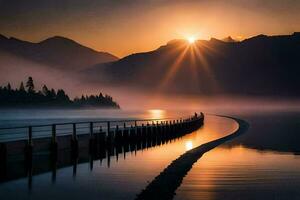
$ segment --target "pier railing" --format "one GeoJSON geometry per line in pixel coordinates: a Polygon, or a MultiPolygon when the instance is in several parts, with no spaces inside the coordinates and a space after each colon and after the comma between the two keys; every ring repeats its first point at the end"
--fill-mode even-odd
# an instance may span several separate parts
{"type": "Polygon", "coordinates": [[[31,140],[39,138],[44,138],[64,136],[74,134],[78,135],[85,134],[100,132],[104,131],[108,133],[114,130],[118,127],[120,129],[127,129],[132,127],[136,127],[149,124],[158,124],[160,125],[167,122],[174,121],[170,118],[165,118],[161,119],[139,119],[117,120],[105,120],[85,121],[62,123],[58,123],[39,125],[26,126],[10,127],[0,128],[0,142],[16,141],[21,140],[31,140]]]}
{"type": "Polygon", "coordinates": [[[101,148],[113,147],[130,143],[134,145],[139,142],[145,140],[159,142],[178,137],[191,132],[199,128],[203,124],[204,116],[202,113],[182,119],[141,119],[121,120],[99,121],[68,123],[60,123],[48,125],[43,125],[16,127],[0,128],[0,134],[2,141],[0,139],[0,160],[2,160],[13,154],[23,154],[27,160],[31,158],[34,152],[48,151],[56,158],[58,150],[65,149],[71,149],[72,153],[78,154],[80,147],[88,147],[91,152],[97,152],[101,148]]]}
{"type": "Polygon", "coordinates": [[[201,114],[188,117],[181,119],[141,119],[121,120],[99,121],[68,123],[61,123],[46,125],[1,128],[0,133],[8,138],[12,134],[14,140],[0,140],[0,182],[21,176],[10,170],[10,166],[16,166],[25,160],[26,168],[26,173],[31,174],[32,170],[33,157],[49,155],[51,163],[54,163],[54,169],[57,163],[63,163],[68,166],[70,159],[76,163],[79,157],[82,158],[87,155],[93,159],[102,159],[107,157],[108,167],[110,164],[110,156],[116,155],[117,159],[119,154],[123,152],[125,158],[126,152],[133,151],[137,151],[141,149],[148,148],[167,143],[194,131],[198,129],[203,125],[204,116],[201,112],[201,114]],[[18,130],[20,135],[14,135],[18,130]]]}
{"type": "MultiPolygon", "coordinates": [[[[117,129],[122,130],[126,130],[143,126],[162,126],[181,123],[186,123],[196,116],[188,116],[180,119],[176,118],[142,119],[134,119],[112,120],[106,120],[84,121],[75,122],[59,123],[48,124],[38,125],[22,126],[10,127],[0,127],[0,143],[14,141],[24,140],[28,140],[28,141],[40,138],[61,137],[59,136],[74,135],[91,134],[99,132],[106,132],[107,134],[116,130],[117,129]]],[[[202,113],[200,115],[196,117],[201,117],[202,113]]]]}

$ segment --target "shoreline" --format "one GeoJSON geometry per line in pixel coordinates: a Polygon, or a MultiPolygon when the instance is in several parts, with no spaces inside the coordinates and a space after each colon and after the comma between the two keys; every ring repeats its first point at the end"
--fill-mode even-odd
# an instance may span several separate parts
{"type": "Polygon", "coordinates": [[[168,166],[146,186],[147,187],[136,196],[136,200],[169,199],[173,199],[176,189],[180,186],[182,181],[185,176],[190,170],[195,162],[196,162],[201,158],[203,154],[220,145],[227,141],[228,141],[242,134],[248,130],[249,124],[244,120],[228,116],[218,115],[217,116],[229,118],[235,120],[239,125],[238,129],[229,135],[223,137],[201,145],[190,150],[185,153],[175,160],[168,166]]]}

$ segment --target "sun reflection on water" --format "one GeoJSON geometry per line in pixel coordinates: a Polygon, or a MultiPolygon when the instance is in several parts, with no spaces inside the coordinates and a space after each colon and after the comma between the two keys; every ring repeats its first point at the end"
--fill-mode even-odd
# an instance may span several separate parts
{"type": "Polygon", "coordinates": [[[188,140],[190,141],[186,141],[185,146],[185,148],[187,151],[192,149],[193,148],[193,144],[192,141],[188,140]]]}
{"type": "Polygon", "coordinates": [[[166,112],[165,110],[157,109],[150,109],[149,111],[148,109],[149,117],[149,118],[156,119],[161,119],[166,117],[166,112]]]}

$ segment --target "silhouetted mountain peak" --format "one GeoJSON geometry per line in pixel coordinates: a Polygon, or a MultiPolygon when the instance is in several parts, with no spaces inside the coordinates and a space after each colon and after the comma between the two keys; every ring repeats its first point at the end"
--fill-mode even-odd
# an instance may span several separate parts
{"type": "Polygon", "coordinates": [[[182,43],[187,43],[187,40],[181,39],[172,39],[174,40],[169,40],[171,41],[167,42],[167,45],[177,44],[182,43]]]}
{"type": "Polygon", "coordinates": [[[10,42],[11,41],[22,42],[26,42],[26,41],[13,37],[9,37],[10,42]]]}
{"type": "Polygon", "coordinates": [[[4,37],[0,36],[0,49],[6,52],[26,59],[45,64],[50,65],[61,69],[80,70],[99,63],[112,62],[118,60],[117,56],[104,52],[99,52],[92,49],[84,46],[80,44],[73,40],[63,37],[59,36],[55,36],[44,40],[40,42],[36,43],[24,41],[13,37],[9,38],[4,37]]]}
{"type": "Polygon", "coordinates": [[[68,45],[76,46],[80,46],[84,47],[83,46],[76,42],[70,39],[60,36],[53,36],[55,37],[51,37],[44,40],[40,42],[39,43],[39,44],[44,45],[56,45],[54,46],[61,45],[59,46],[63,45],[67,46],[68,45]]]}
{"type": "Polygon", "coordinates": [[[97,51],[88,47],[85,46],[75,41],[65,37],[59,36],[55,36],[48,38],[38,43],[38,44],[50,47],[61,48],[67,48],[71,50],[76,48],[78,49],[87,50],[92,51],[90,52],[100,53],[111,58],[112,61],[116,60],[120,59],[119,58],[107,52],[97,51]]]}
{"type": "Polygon", "coordinates": [[[268,38],[269,36],[262,34],[256,36],[243,40],[246,41],[260,40],[264,40],[268,38]]]}
{"type": "Polygon", "coordinates": [[[225,44],[228,42],[224,42],[223,40],[220,40],[216,38],[212,37],[208,42],[212,44],[225,44]]]}
{"type": "Polygon", "coordinates": [[[0,38],[1,44],[0,48],[17,48],[19,46],[30,45],[35,43],[33,43],[21,40],[17,38],[13,37],[7,37],[3,35],[1,35],[0,38]]]}
{"type": "Polygon", "coordinates": [[[230,36],[229,36],[225,38],[221,41],[228,42],[230,43],[231,42],[238,42],[235,40],[230,36]]]}
{"type": "Polygon", "coordinates": [[[0,35],[0,40],[6,40],[9,39],[5,36],[1,34],[0,35]]]}
{"type": "Polygon", "coordinates": [[[61,36],[55,35],[57,36],[50,37],[44,40],[45,41],[64,41],[65,40],[74,42],[76,42],[68,38],[61,36]]]}
{"type": "Polygon", "coordinates": [[[297,67],[300,63],[299,57],[300,47],[298,43],[299,32],[292,35],[273,36],[259,35],[239,42],[233,43],[225,42],[215,38],[208,40],[199,40],[194,44],[190,44],[184,40],[172,40],[165,45],[156,50],[132,55],[124,58],[105,66],[95,67],[94,70],[90,70],[88,76],[89,78],[93,76],[98,80],[100,74],[105,76],[106,81],[112,84],[126,84],[144,89],[162,88],[161,90],[165,92],[180,92],[184,93],[208,95],[213,94],[220,94],[274,96],[300,96],[299,86],[300,82],[299,77],[300,69],[297,67]],[[165,81],[170,72],[172,72],[171,78],[165,81]],[[160,83],[164,83],[163,89],[160,83]],[[187,49],[186,46],[191,47],[187,49]]]}
{"type": "MultiPolygon", "coordinates": [[[[161,46],[157,49],[155,50],[161,50],[168,49],[184,45],[188,45],[188,44],[187,40],[181,39],[175,39],[168,41],[166,44],[161,46]]],[[[137,54],[136,52],[135,54],[137,54]]]]}

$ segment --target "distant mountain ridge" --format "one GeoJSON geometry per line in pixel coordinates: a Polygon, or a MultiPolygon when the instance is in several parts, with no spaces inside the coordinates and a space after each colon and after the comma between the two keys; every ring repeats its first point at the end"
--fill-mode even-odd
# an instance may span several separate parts
{"type": "Polygon", "coordinates": [[[222,41],[227,42],[238,42],[238,41],[234,39],[230,36],[227,37],[223,39],[222,40],[222,41]]]}
{"type": "Polygon", "coordinates": [[[99,74],[104,75],[106,84],[126,85],[151,90],[167,92],[184,93],[199,95],[216,95],[218,94],[266,96],[291,96],[300,97],[300,33],[295,33],[291,35],[272,36],[260,35],[242,41],[230,42],[224,41],[213,38],[209,41],[203,40],[198,40],[193,45],[184,40],[173,40],[153,51],[133,54],[111,63],[104,65],[97,65],[85,72],[96,79],[99,74]]]}
{"type": "Polygon", "coordinates": [[[6,53],[11,54],[17,57],[51,66],[59,69],[66,70],[71,70],[75,71],[84,69],[95,64],[100,63],[113,62],[119,59],[115,56],[106,52],[99,52],[92,49],[84,46],[70,39],[59,36],[55,36],[44,40],[40,42],[36,43],[29,42],[20,40],[12,37],[8,38],[0,34],[0,53],[6,53]]]}
{"type": "Polygon", "coordinates": [[[154,91],[166,93],[201,95],[229,95],[254,96],[300,97],[300,32],[289,35],[270,36],[260,35],[240,41],[233,41],[229,37],[225,41],[212,38],[208,40],[199,40],[190,45],[186,40],[173,40],[153,51],[133,54],[120,59],[108,53],[98,52],[83,46],[72,40],[57,36],[35,43],[28,42],[0,35],[0,77],[3,84],[7,81],[9,75],[11,81],[16,75],[19,79],[34,74],[38,81],[44,82],[46,78],[49,84],[56,85],[69,84],[69,88],[74,87],[72,83],[76,80],[78,85],[92,82],[93,87],[105,85],[110,86],[121,86],[139,88],[150,93],[154,91]],[[67,71],[67,73],[61,73],[57,70],[67,71]]]}

